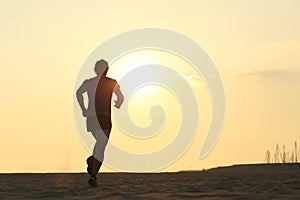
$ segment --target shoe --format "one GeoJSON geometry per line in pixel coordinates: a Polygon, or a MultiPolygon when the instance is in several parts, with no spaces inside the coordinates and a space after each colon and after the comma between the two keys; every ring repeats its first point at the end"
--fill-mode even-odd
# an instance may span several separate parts
{"type": "Polygon", "coordinates": [[[94,187],[98,185],[97,178],[95,177],[90,177],[89,182],[88,180],[89,185],[93,186],[94,187]]]}
{"type": "Polygon", "coordinates": [[[87,168],[87,172],[91,175],[92,174],[93,166],[93,162],[94,158],[95,157],[91,156],[87,158],[86,162],[88,166],[87,168]]]}
{"type": "Polygon", "coordinates": [[[102,163],[95,158],[93,157],[92,161],[92,165],[90,165],[90,171],[91,177],[97,177],[97,175],[102,164],[102,163]]]}

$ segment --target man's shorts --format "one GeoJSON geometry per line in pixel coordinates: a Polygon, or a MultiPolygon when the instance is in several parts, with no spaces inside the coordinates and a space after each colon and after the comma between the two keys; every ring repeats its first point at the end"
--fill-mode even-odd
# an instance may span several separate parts
{"type": "Polygon", "coordinates": [[[109,132],[111,131],[112,127],[111,117],[110,117],[103,115],[98,115],[96,116],[91,116],[87,117],[86,123],[87,125],[87,131],[89,132],[97,130],[109,130],[109,132]]]}

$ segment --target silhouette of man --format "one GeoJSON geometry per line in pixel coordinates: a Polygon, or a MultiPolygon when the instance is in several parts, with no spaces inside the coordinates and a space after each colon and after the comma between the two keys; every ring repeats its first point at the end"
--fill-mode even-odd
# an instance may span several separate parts
{"type": "Polygon", "coordinates": [[[117,97],[117,99],[114,106],[119,109],[122,103],[124,98],[119,86],[116,80],[106,77],[107,72],[109,67],[107,61],[102,59],[97,61],[95,65],[94,70],[97,75],[96,77],[86,80],[82,84],[78,89],[76,93],[77,99],[81,108],[83,116],[87,118],[86,119],[87,131],[92,133],[93,136],[96,140],[92,155],[88,157],[86,161],[88,165],[87,170],[90,175],[89,183],[92,187],[97,185],[97,175],[102,164],[104,157],[104,151],[107,144],[112,127],[111,118],[111,104],[112,94],[115,93],[117,97]],[[83,94],[83,93],[87,92],[88,100],[88,106],[86,109],[84,105],[83,94]]]}

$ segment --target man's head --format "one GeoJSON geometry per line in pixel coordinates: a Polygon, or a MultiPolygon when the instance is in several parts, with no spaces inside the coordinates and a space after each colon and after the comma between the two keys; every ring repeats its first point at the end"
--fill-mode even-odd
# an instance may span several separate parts
{"type": "Polygon", "coordinates": [[[95,72],[97,75],[98,76],[106,76],[108,69],[108,62],[103,59],[100,60],[95,63],[95,67],[94,68],[95,72]]]}

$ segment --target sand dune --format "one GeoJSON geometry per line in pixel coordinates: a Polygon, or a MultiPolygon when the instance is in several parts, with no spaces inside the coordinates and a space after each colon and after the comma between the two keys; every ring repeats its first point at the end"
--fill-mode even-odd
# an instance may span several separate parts
{"type": "Polygon", "coordinates": [[[56,174],[0,174],[0,199],[32,199],[36,198],[41,199],[215,199],[300,199],[300,164],[263,164],[261,165],[238,165],[227,167],[223,167],[202,171],[185,171],[174,173],[103,173],[99,175],[100,182],[99,186],[95,188],[89,187],[87,183],[88,175],[84,173],[56,174]]]}

